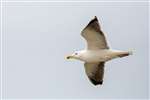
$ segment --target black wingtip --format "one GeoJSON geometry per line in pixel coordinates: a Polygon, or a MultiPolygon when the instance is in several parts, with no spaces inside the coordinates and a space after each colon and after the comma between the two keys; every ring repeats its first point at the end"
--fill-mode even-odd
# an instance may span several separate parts
{"type": "Polygon", "coordinates": [[[94,79],[90,79],[90,80],[95,86],[98,85],[102,85],[103,83],[103,81],[95,81],[94,79]]]}
{"type": "Polygon", "coordinates": [[[98,21],[98,20],[97,16],[93,16],[95,17],[91,20],[91,23],[97,21],[98,21]]]}
{"type": "Polygon", "coordinates": [[[94,20],[98,20],[96,15],[95,17],[94,15],[94,20]]]}
{"type": "Polygon", "coordinates": [[[98,21],[98,19],[95,15],[94,18],[88,23],[87,27],[91,25],[94,27],[96,25],[93,23],[97,23],[95,24],[99,26],[98,21]]]}
{"type": "Polygon", "coordinates": [[[103,83],[103,81],[100,81],[99,84],[102,85],[103,83]]]}

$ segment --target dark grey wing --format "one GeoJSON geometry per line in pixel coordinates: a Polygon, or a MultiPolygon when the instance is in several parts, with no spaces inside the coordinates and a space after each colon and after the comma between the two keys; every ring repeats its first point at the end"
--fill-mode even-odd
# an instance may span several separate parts
{"type": "Polygon", "coordinates": [[[95,15],[95,18],[91,20],[87,26],[85,27],[81,33],[81,34],[85,39],[87,41],[88,49],[92,50],[103,49],[108,49],[109,48],[106,41],[104,34],[100,28],[100,26],[97,18],[95,15]]]}
{"type": "Polygon", "coordinates": [[[98,84],[102,85],[103,83],[104,69],[104,63],[106,62],[102,62],[98,63],[86,63],[84,64],[85,70],[86,73],[90,81],[95,85],[100,85],[98,84]]]}

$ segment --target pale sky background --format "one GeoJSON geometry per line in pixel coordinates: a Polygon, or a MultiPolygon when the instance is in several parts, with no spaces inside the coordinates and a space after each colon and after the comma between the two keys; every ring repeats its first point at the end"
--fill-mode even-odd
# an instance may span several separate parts
{"type": "MultiPolygon", "coordinates": [[[[130,0],[93,0],[96,1],[132,1],[130,0]]],[[[45,1],[65,1],[63,0],[42,0],[45,1]]],[[[14,0],[17,1],[32,1],[30,0],[14,0]]],[[[149,1],[147,0],[131,0],[134,1],[149,1]]],[[[15,1],[13,0],[2,0],[5,1],[15,1]]],[[[75,0],[64,0],[67,1],[77,1],[75,0]]],[[[43,1],[41,0],[31,0],[34,1],[43,1]]],[[[83,1],[93,1],[91,0],[82,0],[83,1]]],[[[81,1],[79,0],[77,0],[79,1],[81,1]]]]}
{"type": "Polygon", "coordinates": [[[3,49],[4,53],[3,58],[4,63],[3,70],[3,97],[11,99],[14,98],[43,98],[47,99],[54,98],[97,98],[101,99],[103,98],[124,99],[128,98],[132,99],[141,98],[148,98],[148,4],[144,3],[116,3],[111,3],[4,3],[6,4],[3,10],[3,49]],[[105,33],[110,47],[114,49],[125,50],[133,49],[134,51],[133,55],[128,57],[113,60],[106,63],[104,79],[104,84],[101,86],[95,86],[90,83],[84,71],[83,62],[73,60],[72,62],[65,59],[65,56],[76,50],[82,50],[86,45],[85,40],[81,37],[80,32],[94,16],[97,16],[101,25],[102,29],[105,33]]]}

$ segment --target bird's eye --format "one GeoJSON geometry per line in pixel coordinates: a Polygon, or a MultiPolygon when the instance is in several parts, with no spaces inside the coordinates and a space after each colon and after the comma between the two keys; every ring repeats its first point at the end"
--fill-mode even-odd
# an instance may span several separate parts
{"type": "Polygon", "coordinates": [[[78,53],[75,53],[76,56],[78,53]]]}

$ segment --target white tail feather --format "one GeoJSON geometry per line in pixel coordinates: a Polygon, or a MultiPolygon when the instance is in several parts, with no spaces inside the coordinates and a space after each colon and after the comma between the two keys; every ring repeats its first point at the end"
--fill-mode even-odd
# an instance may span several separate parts
{"type": "Polygon", "coordinates": [[[128,53],[129,51],[129,55],[133,55],[133,50],[129,50],[128,53]]]}

